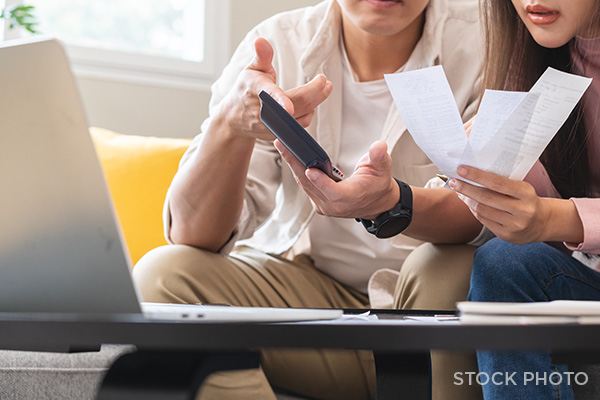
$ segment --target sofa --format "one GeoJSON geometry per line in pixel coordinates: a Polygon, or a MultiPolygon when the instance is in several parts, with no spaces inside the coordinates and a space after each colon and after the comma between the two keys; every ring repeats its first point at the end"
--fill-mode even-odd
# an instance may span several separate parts
{"type": "Polygon", "coordinates": [[[92,127],[90,131],[109,189],[121,226],[129,254],[133,266],[148,250],[167,244],[163,234],[162,211],[166,193],[183,154],[191,143],[191,139],[166,138],[126,135],[104,129],[92,127]]]}

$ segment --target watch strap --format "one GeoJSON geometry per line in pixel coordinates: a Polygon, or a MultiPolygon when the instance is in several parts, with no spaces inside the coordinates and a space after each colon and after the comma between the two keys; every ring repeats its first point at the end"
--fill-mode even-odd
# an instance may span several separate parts
{"type": "Polygon", "coordinates": [[[413,197],[412,190],[408,184],[395,178],[394,179],[398,184],[400,191],[400,202],[402,209],[409,210],[412,215],[412,211],[413,197]]]}

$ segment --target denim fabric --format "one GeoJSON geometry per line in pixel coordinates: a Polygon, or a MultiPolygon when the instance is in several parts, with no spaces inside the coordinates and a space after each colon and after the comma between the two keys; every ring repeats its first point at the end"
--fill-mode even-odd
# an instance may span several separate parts
{"type": "MultiPolygon", "coordinates": [[[[468,301],[520,302],[538,302],[556,300],[600,300],[600,273],[589,268],[567,254],[545,243],[535,243],[524,245],[515,245],[495,238],[478,249],[475,254],[468,301]]],[[[574,399],[573,391],[568,382],[575,384],[572,375],[568,375],[567,365],[553,365],[550,352],[513,352],[477,351],[479,372],[485,377],[500,372],[513,378],[495,381],[503,384],[489,383],[483,386],[485,400],[528,398],[526,399],[574,399]]]]}

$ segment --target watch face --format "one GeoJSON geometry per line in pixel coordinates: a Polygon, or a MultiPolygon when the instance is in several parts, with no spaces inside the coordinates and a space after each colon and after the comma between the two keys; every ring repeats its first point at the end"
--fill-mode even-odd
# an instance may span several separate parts
{"type": "Polygon", "coordinates": [[[389,219],[384,222],[378,227],[376,235],[379,238],[389,238],[394,236],[400,233],[407,228],[410,223],[411,219],[410,215],[400,215],[389,219]]]}

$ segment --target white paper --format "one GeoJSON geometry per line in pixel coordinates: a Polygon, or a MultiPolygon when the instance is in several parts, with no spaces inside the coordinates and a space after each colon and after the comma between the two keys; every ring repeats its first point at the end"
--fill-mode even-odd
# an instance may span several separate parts
{"type": "Polygon", "coordinates": [[[476,302],[458,302],[457,306],[460,316],[460,323],[465,324],[520,324],[524,325],[539,324],[600,324],[600,301],[560,300],[547,302],[518,303],[476,302]]]}
{"type": "Polygon", "coordinates": [[[441,65],[429,68],[402,73],[385,75],[386,82],[398,109],[408,130],[412,135],[415,142],[439,168],[443,173],[449,176],[455,175],[458,160],[464,150],[467,140],[466,133],[451,90],[441,65]]]}
{"type": "MultiPolygon", "coordinates": [[[[466,164],[507,177],[512,176],[517,166],[529,161],[524,159],[524,154],[521,153],[522,150],[533,157],[530,167],[531,168],[543,150],[543,147],[536,156],[535,147],[527,150],[527,146],[533,144],[528,139],[527,133],[534,113],[540,98],[539,94],[529,92],[525,94],[522,100],[504,122],[498,130],[484,145],[480,151],[476,152],[473,160],[461,160],[459,164],[466,164]]],[[[558,129],[553,132],[547,132],[547,137],[552,138],[558,129]]],[[[473,132],[474,137],[481,132],[473,132]]],[[[483,133],[482,135],[489,135],[492,133],[483,133]]],[[[485,131],[486,127],[481,126],[485,131]]],[[[522,179],[524,176],[517,179],[522,179]]]]}
{"type": "Polygon", "coordinates": [[[469,165],[517,180],[523,179],[563,124],[591,82],[591,79],[548,68],[528,93],[485,90],[469,139],[466,136],[454,98],[441,67],[437,66],[410,72],[386,75],[385,78],[399,112],[416,143],[449,179],[455,177],[458,165],[469,165]]]}
{"type": "MultiPolygon", "coordinates": [[[[479,152],[499,129],[512,113],[527,94],[523,92],[513,92],[493,90],[486,90],[483,95],[478,113],[471,130],[471,134],[468,139],[468,147],[475,153],[479,152]]],[[[464,153],[460,161],[468,160],[464,153]]]]}

